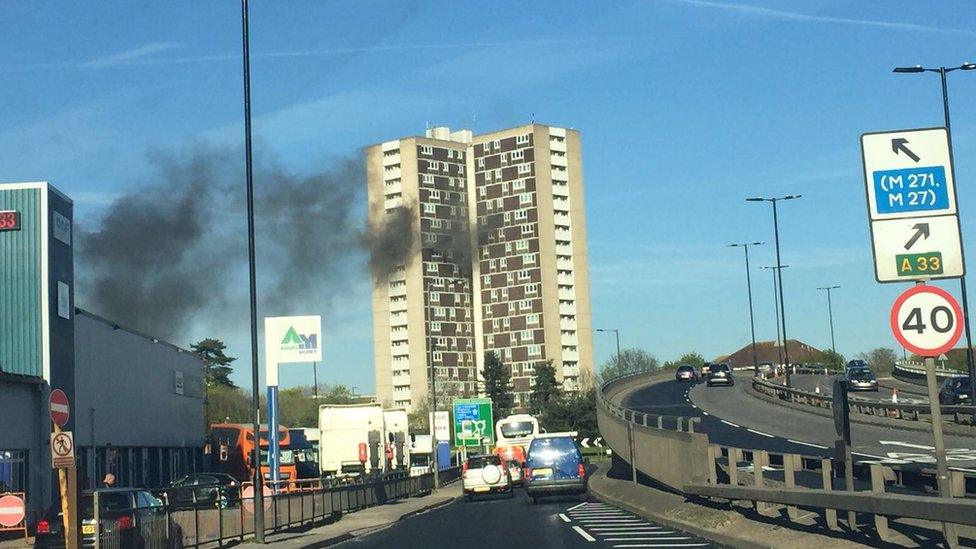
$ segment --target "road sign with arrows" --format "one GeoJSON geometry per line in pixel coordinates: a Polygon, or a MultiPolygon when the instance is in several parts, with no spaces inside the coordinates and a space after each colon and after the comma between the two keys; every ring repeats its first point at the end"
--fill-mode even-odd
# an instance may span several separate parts
{"type": "Polygon", "coordinates": [[[866,193],[875,264],[876,279],[880,282],[897,282],[962,277],[965,273],[955,193],[954,176],[946,128],[929,128],[862,134],[861,139],[866,193]]]}

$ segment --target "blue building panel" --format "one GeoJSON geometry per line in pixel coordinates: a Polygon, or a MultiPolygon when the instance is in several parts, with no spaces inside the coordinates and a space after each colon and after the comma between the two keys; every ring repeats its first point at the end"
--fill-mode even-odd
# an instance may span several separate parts
{"type": "Polygon", "coordinates": [[[42,307],[41,303],[42,287],[41,265],[43,236],[41,205],[43,188],[5,188],[0,185],[0,211],[17,211],[20,219],[20,229],[0,231],[0,374],[40,377],[44,376],[43,365],[42,307]]]}

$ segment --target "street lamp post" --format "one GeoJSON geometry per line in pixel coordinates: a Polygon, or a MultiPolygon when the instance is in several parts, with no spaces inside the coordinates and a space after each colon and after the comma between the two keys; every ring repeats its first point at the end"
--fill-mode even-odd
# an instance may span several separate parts
{"type": "MultiPolygon", "coordinates": [[[[786,195],[788,196],[768,198],[760,197],[747,198],[746,201],[757,202],[769,202],[772,204],[776,256],[776,261],[777,267],[782,268],[778,228],[777,202],[796,199],[800,198],[803,195],[786,195]]],[[[782,273],[780,273],[779,280],[779,293],[780,319],[782,330],[784,349],[784,354],[786,373],[786,385],[791,387],[791,377],[789,365],[788,342],[786,327],[785,308],[783,290],[782,273]]]]}
{"type": "MultiPolygon", "coordinates": [[[[976,63],[966,62],[957,67],[948,67],[928,68],[917,65],[913,67],[897,67],[892,70],[896,73],[923,73],[927,72],[938,73],[940,77],[943,106],[944,122],[947,134],[950,156],[952,156],[952,142],[950,116],[947,86],[947,73],[958,70],[967,71],[976,70],[976,63]]],[[[964,276],[959,278],[966,340],[966,353],[971,392],[970,397],[972,402],[976,402],[976,365],[974,365],[974,355],[969,316],[969,306],[968,302],[966,278],[964,276]]]]}
{"type": "Polygon", "coordinates": [[[832,359],[837,357],[836,352],[834,332],[832,312],[831,290],[840,289],[840,285],[833,285],[835,286],[819,287],[816,289],[826,291],[828,302],[828,313],[830,333],[831,343],[831,348],[833,355],[832,359]]]}
{"type": "Polygon", "coordinates": [[[620,352],[620,348],[619,331],[618,329],[597,329],[596,331],[601,333],[608,332],[612,332],[615,334],[616,344],[616,365],[620,366],[619,365],[621,360],[620,352]]]}
{"type": "Polygon", "coordinates": [[[753,242],[751,243],[737,243],[729,244],[728,247],[743,247],[745,254],[745,265],[747,277],[747,284],[750,325],[751,329],[754,375],[758,376],[759,372],[755,333],[753,306],[753,302],[751,288],[751,275],[748,250],[750,246],[764,245],[764,242],[753,242]]]}
{"type": "MultiPolygon", "coordinates": [[[[245,154],[246,170],[246,207],[248,246],[249,294],[250,304],[250,326],[252,373],[252,402],[254,417],[253,428],[256,437],[260,435],[260,413],[258,359],[255,240],[254,206],[250,93],[248,0],[242,0],[243,93],[244,97],[245,154]]],[[[264,528],[263,479],[261,471],[260,444],[255,444],[252,459],[255,469],[253,477],[254,499],[253,503],[254,531],[254,542],[261,544],[265,543],[264,528]]],[[[269,425],[269,433],[277,427],[269,425]]]]}
{"type": "Polygon", "coordinates": [[[762,266],[761,269],[765,270],[767,269],[771,271],[773,275],[774,314],[776,329],[776,342],[778,359],[780,364],[783,364],[782,347],[780,343],[779,301],[777,291],[779,274],[783,268],[788,268],[790,265],[784,265],[780,267],[774,266],[762,266]]]}

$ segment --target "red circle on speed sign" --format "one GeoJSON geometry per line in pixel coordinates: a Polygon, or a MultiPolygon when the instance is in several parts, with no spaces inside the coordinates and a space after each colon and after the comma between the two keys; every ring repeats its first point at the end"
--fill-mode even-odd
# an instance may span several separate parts
{"type": "Polygon", "coordinates": [[[60,389],[53,389],[50,395],[49,402],[50,414],[53,422],[60,427],[64,427],[69,418],[69,405],[67,395],[60,389]]]}
{"type": "Polygon", "coordinates": [[[13,528],[19,526],[25,518],[25,507],[24,500],[17,496],[11,495],[6,495],[0,498],[0,526],[7,528],[13,528]]]}
{"type": "Polygon", "coordinates": [[[896,300],[891,310],[890,317],[891,328],[896,339],[908,350],[922,357],[933,357],[938,356],[952,349],[961,337],[963,327],[961,306],[951,294],[939,287],[924,285],[918,285],[903,292],[896,300]]]}

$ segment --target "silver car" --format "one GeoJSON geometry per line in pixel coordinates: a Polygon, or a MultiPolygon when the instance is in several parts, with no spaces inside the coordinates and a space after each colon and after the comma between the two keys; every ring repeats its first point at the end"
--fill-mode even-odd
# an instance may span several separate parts
{"type": "Polygon", "coordinates": [[[507,493],[510,498],[514,497],[513,482],[508,466],[497,454],[470,456],[463,465],[462,476],[462,491],[467,501],[471,501],[476,494],[507,493]]]}

